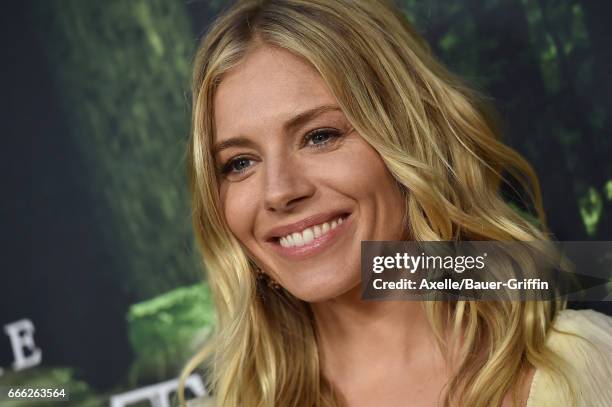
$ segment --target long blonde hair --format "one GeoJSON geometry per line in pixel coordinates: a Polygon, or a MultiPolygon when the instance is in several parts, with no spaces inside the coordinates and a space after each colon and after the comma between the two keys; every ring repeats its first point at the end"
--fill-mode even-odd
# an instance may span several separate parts
{"type": "MultiPolygon", "coordinates": [[[[232,235],[223,216],[218,193],[218,181],[211,151],[214,129],[213,96],[225,72],[237,65],[256,40],[288,50],[306,59],[321,75],[356,131],[379,153],[393,176],[406,192],[407,226],[414,240],[510,240],[527,241],[548,239],[538,182],[533,169],[519,154],[501,142],[489,109],[479,96],[437,62],[424,41],[389,0],[248,0],[237,2],[218,17],[202,41],[196,55],[193,78],[193,129],[189,149],[190,180],[193,210],[193,224],[216,307],[217,317],[215,337],[188,365],[182,375],[182,380],[197,366],[206,363],[216,403],[223,406],[283,407],[336,406],[342,405],[326,377],[321,375],[316,335],[309,306],[286,291],[259,284],[249,260],[237,239],[232,235]],[[520,185],[538,222],[534,225],[502,198],[500,190],[503,184],[520,185]]],[[[545,339],[556,315],[565,305],[563,301],[517,301],[495,302],[424,302],[426,313],[442,349],[449,349],[443,331],[450,326],[463,338],[457,371],[446,386],[443,405],[498,406],[509,391],[518,399],[519,383],[531,365],[560,377],[571,395],[571,388],[562,360],[545,347],[545,339]],[[472,350],[484,350],[485,357],[477,357],[472,350]]]]}

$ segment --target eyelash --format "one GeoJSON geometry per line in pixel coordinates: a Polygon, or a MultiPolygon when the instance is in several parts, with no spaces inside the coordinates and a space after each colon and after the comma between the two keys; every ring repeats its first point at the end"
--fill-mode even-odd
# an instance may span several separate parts
{"type": "Polygon", "coordinates": [[[340,131],[334,129],[326,128],[321,128],[323,129],[318,129],[311,132],[305,135],[304,140],[303,138],[302,146],[307,145],[307,143],[311,141],[315,136],[322,135],[327,135],[332,136],[328,140],[322,143],[313,145],[314,146],[318,146],[313,148],[319,148],[326,145],[334,139],[338,138],[342,135],[340,131]]]}
{"type": "MultiPolygon", "coordinates": [[[[310,147],[315,148],[322,148],[334,140],[342,136],[341,132],[335,129],[325,128],[319,129],[310,132],[305,135],[302,141],[301,146],[302,147],[308,146],[308,143],[315,137],[321,135],[326,135],[331,137],[321,143],[310,145],[310,147]]],[[[240,174],[246,171],[250,167],[247,167],[244,169],[234,172],[232,168],[233,165],[240,160],[252,160],[246,156],[238,156],[229,160],[223,165],[221,166],[220,171],[223,175],[227,175],[231,173],[236,174],[240,174]]]]}

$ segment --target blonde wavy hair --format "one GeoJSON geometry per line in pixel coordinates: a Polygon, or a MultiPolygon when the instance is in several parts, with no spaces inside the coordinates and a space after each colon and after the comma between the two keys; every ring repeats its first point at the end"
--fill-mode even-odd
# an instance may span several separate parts
{"type": "MultiPolygon", "coordinates": [[[[181,375],[180,401],[184,406],[183,381],[195,368],[205,363],[216,403],[223,406],[282,407],[342,406],[328,379],[321,374],[316,332],[309,306],[286,291],[271,289],[259,282],[245,252],[227,226],[220,203],[217,176],[211,148],[215,130],[213,97],[225,73],[237,65],[256,41],[282,48],[302,57],[318,71],[356,131],[380,154],[394,178],[406,190],[406,222],[411,238],[420,241],[455,240],[539,241],[548,239],[538,181],[533,169],[520,155],[500,141],[491,110],[478,94],[470,89],[436,60],[426,43],[391,2],[382,0],[240,0],[219,16],[201,42],[195,58],[193,78],[193,129],[189,147],[190,186],[192,194],[193,224],[216,307],[217,317],[214,337],[188,364],[181,375]],[[531,222],[502,198],[502,184],[521,186],[524,198],[539,222],[531,222]]],[[[462,338],[454,375],[446,386],[441,403],[446,406],[498,406],[509,391],[517,404],[520,386],[530,365],[551,372],[569,394],[573,395],[567,364],[546,347],[545,342],[555,316],[566,304],[562,301],[433,301],[422,303],[442,350],[452,349],[444,330],[450,327],[454,338],[462,338]]]]}

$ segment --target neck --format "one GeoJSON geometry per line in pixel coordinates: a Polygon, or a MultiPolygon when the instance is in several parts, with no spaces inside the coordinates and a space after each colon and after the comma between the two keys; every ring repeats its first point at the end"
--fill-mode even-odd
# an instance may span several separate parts
{"type": "Polygon", "coordinates": [[[403,370],[423,361],[422,354],[432,355],[438,353],[435,338],[428,322],[421,303],[414,301],[362,301],[360,287],[358,286],[343,295],[327,301],[310,304],[314,317],[318,337],[322,371],[325,375],[338,381],[355,377],[355,372],[368,372],[376,365],[389,367],[393,366],[403,370]]]}

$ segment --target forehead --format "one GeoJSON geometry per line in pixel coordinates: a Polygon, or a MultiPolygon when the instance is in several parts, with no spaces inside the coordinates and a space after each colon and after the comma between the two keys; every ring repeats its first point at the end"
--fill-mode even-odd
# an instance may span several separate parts
{"type": "Polygon", "coordinates": [[[258,126],[276,125],[280,127],[285,120],[304,110],[326,103],[331,104],[336,102],[319,73],[304,59],[288,51],[264,45],[260,45],[245,56],[241,63],[223,76],[214,98],[216,131],[218,141],[242,132],[255,131],[258,126]]]}

